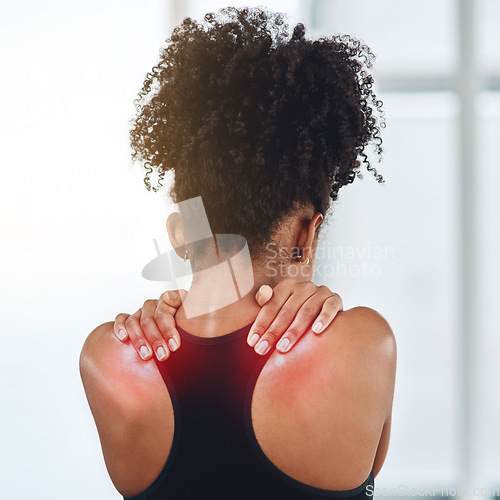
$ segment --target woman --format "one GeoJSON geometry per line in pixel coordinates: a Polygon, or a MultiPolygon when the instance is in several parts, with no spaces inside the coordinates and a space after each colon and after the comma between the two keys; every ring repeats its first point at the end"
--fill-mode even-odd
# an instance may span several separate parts
{"type": "Polygon", "coordinates": [[[291,278],[302,284],[312,279],[320,225],[340,187],[353,181],[363,162],[381,180],[366,158],[365,149],[372,141],[380,153],[378,107],[367,68],[371,65],[371,51],[349,36],[307,41],[303,25],[297,25],[290,36],[281,16],[258,9],[227,9],[205,16],[205,24],[187,19],[174,30],[157,66],[148,74],[137,102],[137,113],[131,135],[134,158],[145,162],[148,186],[152,170],[175,173],[171,195],[178,204],[201,196],[213,238],[192,238],[185,218],[173,213],[167,222],[169,237],[179,256],[190,260],[194,275],[190,291],[174,316],[183,347],[164,363],[140,360],[130,343],[119,343],[113,335],[113,322],[99,326],[87,339],[81,355],[81,375],[99,433],[108,472],[121,495],[136,500],[213,498],[222,499],[302,499],[330,497],[364,498],[373,494],[373,479],[382,466],[388,447],[397,349],[388,323],[375,311],[362,307],[340,312],[320,336],[305,334],[285,356],[265,345],[260,356],[255,356],[245,342],[261,309],[252,296],[262,285],[276,286],[291,278]],[[230,293],[222,265],[231,258],[233,277],[252,275],[252,289],[231,302],[220,298],[230,293]],[[220,235],[240,235],[248,246],[251,262],[230,256],[243,255],[238,240],[224,239],[220,235]]]}

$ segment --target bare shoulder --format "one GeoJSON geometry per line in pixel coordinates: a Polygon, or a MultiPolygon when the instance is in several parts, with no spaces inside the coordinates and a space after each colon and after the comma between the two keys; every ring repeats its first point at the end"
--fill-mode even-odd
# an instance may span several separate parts
{"type": "Polygon", "coordinates": [[[273,352],[263,370],[264,379],[261,386],[276,398],[287,398],[289,394],[295,401],[300,402],[294,411],[300,411],[301,406],[306,413],[309,408],[323,405],[338,417],[340,413],[337,408],[342,407],[347,422],[353,423],[363,415],[371,415],[367,421],[369,425],[381,426],[390,416],[394,391],[396,371],[396,344],[393,332],[388,323],[379,312],[367,307],[357,307],[340,312],[325,331],[319,335],[314,334],[309,328],[293,349],[284,355],[277,351],[273,352]],[[295,389],[281,397],[282,388],[291,386],[295,389]]]}
{"type": "Polygon", "coordinates": [[[148,398],[153,397],[156,388],[161,387],[161,377],[153,360],[143,361],[137,354],[130,341],[122,344],[113,334],[113,323],[109,322],[99,326],[89,334],[83,346],[80,356],[80,373],[87,396],[92,395],[98,397],[100,404],[120,405],[122,410],[132,417],[143,408],[148,398]]]}
{"type": "Polygon", "coordinates": [[[303,363],[305,368],[313,363],[318,363],[323,360],[322,366],[326,367],[331,366],[336,372],[341,368],[350,372],[349,366],[356,368],[358,374],[362,376],[366,370],[380,369],[390,374],[394,372],[396,361],[396,341],[392,330],[385,318],[372,308],[362,306],[339,312],[333,321],[321,335],[316,335],[309,329],[298,342],[294,349],[284,355],[274,351],[267,364],[269,371],[273,368],[286,371],[288,366],[292,370],[303,363]]]}
{"type": "Polygon", "coordinates": [[[130,341],[124,343],[118,340],[113,334],[113,322],[108,322],[99,326],[90,333],[83,346],[80,357],[80,368],[82,376],[89,377],[99,375],[112,377],[118,384],[121,377],[124,381],[124,385],[130,388],[130,382],[139,387],[145,380],[158,379],[160,376],[153,360],[143,361],[137,354],[130,341]]]}
{"type": "Polygon", "coordinates": [[[359,347],[363,346],[363,351],[366,355],[368,353],[395,359],[396,353],[396,343],[394,334],[387,320],[377,311],[369,307],[359,306],[345,311],[341,311],[330,325],[326,332],[329,339],[335,345],[341,343],[355,347],[359,347]]]}
{"type": "Polygon", "coordinates": [[[396,366],[397,350],[395,336],[386,319],[377,311],[368,307],[356,307],[345,311],[340,312],[324,333],[325,352],[326,358],[326,365],[331,367],[334,374],[342,373],[352,388],[357,382],[361,388],[372,390],[374,394],[380,395],[384,392],[392,402],[396,366]]]}
{"type": "Polygon", "coordinates": [[[317,401],[330,402],[335,405],[342,404],[347,409],[348,401],[352,401],[352,411],[361,414],[378,414],[382,422],[390,415],[394,390],[396,370],[396,344],[394,335],[387,321],[376,311],[367,307],[357,307],[340,312],[322,334],[316,335],[309,329],[299,340],[292,350],[284,355],[275,350],[271,355],[262,372],[263,379],[260,386],[277,398],[283,387],[293,387],[298,397],[306,409],[308,405],[318,405],[317,401]]]}

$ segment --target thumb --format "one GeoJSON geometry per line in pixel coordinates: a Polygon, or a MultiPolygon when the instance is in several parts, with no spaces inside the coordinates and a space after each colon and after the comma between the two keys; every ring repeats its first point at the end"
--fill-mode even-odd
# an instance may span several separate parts
{"type": "Polygon", "coordinates": [[[161,298],[165,303],[171,307],[177,308],[180,307],[184,298],[187,293],[183,288],[178,290],[170,290],[163,293],[161,298]]]}
{"type": "Polygon", "coordinates": [[[255,297],[258,304],[262,307],[263,305],[269,301],[273,294],[273,289],[268,285],[262,285],[257,292],[255,297]]]}

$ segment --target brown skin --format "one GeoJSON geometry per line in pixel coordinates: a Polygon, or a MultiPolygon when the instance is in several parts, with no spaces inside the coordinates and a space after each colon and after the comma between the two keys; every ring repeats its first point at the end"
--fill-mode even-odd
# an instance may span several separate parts
{"type": "MultiPolygon", "coordinates": [[[[396,347],[393,333],[384,318],[369,308],[359,307],[338,313],[323,335],[303,335],[293,349],[284,356],[276,350],[272,352],[257,381],[252,402],[252,422],[257,439],[266,455],[282,470],[298,480],[317,487],[335,490],[351,489],[363,483],[372,468],[377,475],[383,463],[388,447],[396,364],[396,347]]],[[[90,334],[82,350],[80,361],[81,376],[99,434],[108,471],[118,491],[126,497],[144,490],[158,475],[168,456],[173,436],[173,415],[170,397],[153,360],[145,361],[140,359],[131,343],[121,343],[113,334],[113,322],[99,327],[90,334]]],[[[181,327],[200,336],[215,337],[235,330],[255,320],[261,309],[251,293],[235,303],[199,317],[187,318],[181,306],[174,319],[181,327]]],[[[304,248],[303,259],[310,257],[310,266],[301,278],[309,282],[314,268],[315,214],[304,213],[302,217],[293,219],[280,236],[284,246],[304,248]]],[[[256,269],[256,291],[263,284],[276,285],[271,279],[264,283],[265,271],[256,269]]],[[[211,279],[211,283],[197,283],[195,293],[202,293],[218,284],[211,279]]],[[[302,265],[290,260],[289,268],[302,265]]]]}

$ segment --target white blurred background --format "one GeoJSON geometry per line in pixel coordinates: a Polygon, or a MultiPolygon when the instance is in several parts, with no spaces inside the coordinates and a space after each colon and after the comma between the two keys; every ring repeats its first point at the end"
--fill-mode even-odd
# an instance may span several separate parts
{"type": "MultiPolygon", "coordinates": [[[[341,294],[346,308],[363,304],[379,310],[392,326],[398,342],[399,358],[391,443],[385,466],[376,481],[378,497],[394,495],[396,489],[411,497],[427,488],[437,496],[455,496],[459,485],[482,489],[475,496],[500,497],[500,398],[498,366],[500,343],[497,309],[500,296],[500,167],[497,149],[500,137],[500,2],[496,0],[310,0],[277,0],[264,2],[234,1],[229,5],[263,5],[290,15],[290,24],[302,21],[314,36],[348,32],[366,42],[376,54],[375,86],[385,106],[387,127],[383,132],[385,155],[380,170],[387,182],[380,187],[369,174],[342,191],[323,241],[324,257],[319,259],[316,278],[341,294]]],[[[134,312],[146,298],[157,297],[164,285],[143,280],[140,270],[155,254],[154,237],[165,250],[167,242],[163,224],[170,207],[165,192],[151,193],[144,188],[142,169],[131,165],[128,133],[133,101],[172,27],[188,15],[200,19],[207,12],[230,4],[213,0],[45,2],[2,0],[0,4],[1,48],[0,195],[1,282],[0,391],[0,498],[10,500],[41,499],[108,500],[120,498],[107,475],[96,431],[79,378],[78,357],[85,338],[94,327],[121,312],[134,312]]]]}

